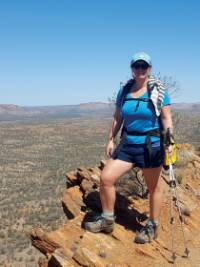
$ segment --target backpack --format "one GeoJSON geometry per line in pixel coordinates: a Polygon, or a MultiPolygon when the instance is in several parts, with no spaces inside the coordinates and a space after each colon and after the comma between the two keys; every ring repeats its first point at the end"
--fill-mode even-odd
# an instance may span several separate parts
{"type": "MultiPolygon", "coordinates": [[[[153,76],[150,76],[150,86],[151,84],[150,91],[150,98],[132,98],[132,100],[136,99],[136,100],[148,102],[151,101],[155,109],[156,113],[157,117],[158,116],[160,132],[161,131],[163,130],[162,122],[161,121],[160,114],[158,114],[158,107],[159,109],[161,105],[164,98],[164,94],[163,91],[164,88],[160,81],[153,76]],[[157,90],[157,96],[156,100],[154,95],[154,99],[151,98],[152,92],[155,94],[155,90],[157,90]],[[159,107],[156,106],[157,102],[158,103],[157,99],[160,101],[159,102],[159,107]],[[160,89],[161,87],[161,91],[160,89]],[[155,103],[156,101],[156,105],[155,103]]],[[[135,82],[134,78],[127,81],[127,82],[122,88],[122,92],[120,96],[120,109],[122,109],[123,103],[124,105],[126,95],[128,94],[132,87],[135,82]]],[[[123,125],[121,132],[120,137],[121,139],[125,130],[124,126],[123,125]]],[[[154,135],[155,133],[155,131],[150,131],[152,132],[148,133],[154,135]]],[[[138,134],[140,134],[139,132],[138,134]]]]}

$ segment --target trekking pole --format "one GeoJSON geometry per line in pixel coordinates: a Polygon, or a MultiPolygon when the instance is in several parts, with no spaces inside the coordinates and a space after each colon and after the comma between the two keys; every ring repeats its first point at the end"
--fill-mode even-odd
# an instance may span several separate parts
{"type": "MultiPolygon", "coordinates": [[[[181,230],[184,244],[184,253],[183,257],[188,257],[189,253],[189,249],[188,249],[185,236],[184,221],[180,206],[180,203],[177,191],[176,182],[171,157],[169,152],[168,150],[169,169],[169,178],[170,198],[170,221],[171,225],[172,241],[172,262],[174,263],[176,259],[176,256],[174,248],[174,223],[175,221],[173,207],[173,203],[176,205],[174,206],[178,208],[179,218],[181,226],[181,230]]],[[[170,137],[169,128],[167,129],[166,140],[166,146],[169,147],[170,143],[170,137]]]]}
{"type": "Polygon", "coordinates": [[[170,220],[171,228],[172,244],[172,254],[171,259],[172,257],[172,262],[174,263],[176,259],[176,256],[174,246],[175,234],[174,227],[175,229],[174,225],[175,221],[174,215],[173,204],[175,198],[174,197],[174,186],[175,186],[173,181],[171,177],[171,175],[169,175],[169,180],[170,178],[169,182],[170,196],[170,220]]]}
{"type": "MultiPolygon", "coordinates": [[[[180,202],[179,197],[177,192],[176,181],[174,174],[173,168],[170,159],[169,169],[170,179],[169,183],[171,190],[172,193],[173,191],[173,197],[172,199],[176,206],[178,210],[180,223],[181,225],[181,229],[184,245],[184,253],[183,257],[188,257],[189,253],[189,249],[188,249],[186,240],[185,236],[184,221],[183,215],[181,211],[180,202]]],[[[174,259],[175,252],[172,256],[172,259],[174,259]]],[[[174,219],[173,215],[171,218],[172,222],[174,219]]]]}

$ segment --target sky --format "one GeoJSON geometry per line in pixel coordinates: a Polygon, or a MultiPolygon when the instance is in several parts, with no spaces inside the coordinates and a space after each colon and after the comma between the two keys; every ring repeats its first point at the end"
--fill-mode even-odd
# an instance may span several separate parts
{"type": "Polygon", "coordinates": [[[94,102],[108,102],[108,98],[113,96],[119,89],[120,81],[124,82],[131,77],[130,62],[134,53],[144,51],[151,56],[153,65],[153,74],[159,73],[163,76],[170,76],[180,84],[179,96],[172,96],[172,102],[195,102],[200,101],[200,36],[199,32],[200,26],[200,0],[170,0],[166,1],[160,0],[120,0],[103,0],[99,1],[91,0],[17,0],[0,1],[0,87],[1,97],[0,104],[14,104],[24,106],[67,105],[94,102]]]}

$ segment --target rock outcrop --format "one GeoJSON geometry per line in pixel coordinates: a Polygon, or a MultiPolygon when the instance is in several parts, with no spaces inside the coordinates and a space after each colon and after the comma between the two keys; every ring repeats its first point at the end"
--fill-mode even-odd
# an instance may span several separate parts
{"type": "MultiPolygon", "coordinates": [[[[162,212],[160,219],[159,237],[149,244],[141,245],[133,242],[136,233],[144,223],[149,214],[148,192],[142,177],[142,173],[139,169],[135,168],[121,177],[116,186],[116,196],[115,211],[117,217],[115,227],[113,232],[109,234],[101,233],[92,233],[84,229],[83,224],[85,220],[89,220],[93,216],[95,212],[101,212],[101,204],[99,194],[100,173],[107,161],[102,160],[99,166],[89,167],[80,167],[76,170],[66,174],[67,181],[66,182],[67,187],[62,200],[62,206],[67,218],[65,225],[55,231],[49,232],[45,232],[41,228],[33,229],[30,233],[32,245],[42,252],[46,257],[46,259],[41,258],[38,263],[40,267],[49,266],[67,266],[71,267],[80,266],[103,267],[128,267],[171,266],[171,228],[169,211],[170,209],[170,195],[168,181],[168,175],[164,170],[162,175],[165,192],[165,197],[162,212]]],[[[188,144],[178,145],[178,162],[175,171],[178,175],[180,184],[177,183],[177,190],[180,200],[182,214],[184,214],[184,226],[187,245],[190,251],[188,259],[181,256],[184,254],[184,246],[177,208],[174,206],[175,222],[175,249],[177,257],[175,266],[200,266],[200,258],[199,254],[200,242],[199,220],[200,208],[200,158],[191,145],[188,144]]]]}

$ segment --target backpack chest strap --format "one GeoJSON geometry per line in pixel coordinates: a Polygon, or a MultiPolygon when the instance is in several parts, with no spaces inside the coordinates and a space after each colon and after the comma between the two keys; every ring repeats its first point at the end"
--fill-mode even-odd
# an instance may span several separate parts
{"type": "Polygon", "coordinates": [[[124,99],[124,103],[126,101],[132,101],[132,100],[145,102],[149,102],[152,100],[149,98],[136,98],[130,97],[132,98],[127,97],[124,99]]]}

